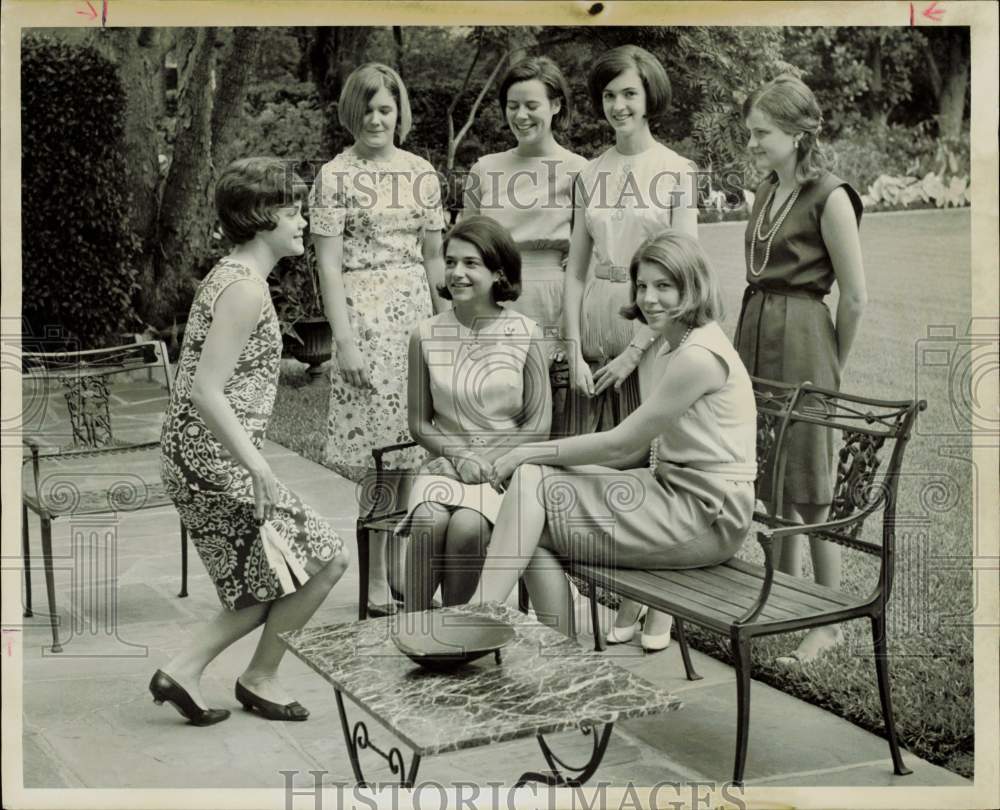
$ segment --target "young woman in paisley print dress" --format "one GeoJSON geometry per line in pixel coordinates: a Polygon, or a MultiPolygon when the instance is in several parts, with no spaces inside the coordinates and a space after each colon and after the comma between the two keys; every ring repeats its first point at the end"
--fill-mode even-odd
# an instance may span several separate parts
{"type": "Polygon", "coordinates": [[[309,712],[283,690],[276,673],[286,648],[277,634],[303,627],[347,568],[347,557],[341,541],[330,525],[277,480],[260,450],[275,397],[281,348],[280,329],[265,280],[280,258],[304,253],[302,203],[307,188],[278,159],[254,158],[234,162],[217,181],[216,204],[223,231],[236,246],[201,282],[191,308],[174,389],[162,430],[161,472],[163,481],[215,585],[224,609],[194,635],[190,643],[154,676],[149,687],[156,703],[170,702],[192,725],[210,725],[227,719],[229,710],[208,708],[199,686],[204,668],[231,644],[263,624],[263,630],[251,660],[235,684],[236,699],[245,707],[273,720],[305,720],[309,712]]]}
{"type": "MultiPolygon", "coordinates": [[[[441,235],[444,225],[438,178],[430,162],[397,146],[405,140],[412,122],[407,90],[398,74],[386,65],[371,63],[358,67],[346,80],[338,107],[339,122],[354,136],[354,143],[320,169],[310,196],[309,209],[325,312],[331,324],[336,347],[329,402],[327,439],[323,463],[350,481],[361,483],[372,470],[372,448],[410,441],[406,414],[407,350],[411,328],[434,313],[432,292],[442,281],[441,235]]],[[[369,615],[378,616],[396,611],[388,589],[385,538],[379,534],[370,544],[369,615]]],[[[402,470],[416,469],[423,454],[419,447],[389,455],[386,467],[402,470]]]]}

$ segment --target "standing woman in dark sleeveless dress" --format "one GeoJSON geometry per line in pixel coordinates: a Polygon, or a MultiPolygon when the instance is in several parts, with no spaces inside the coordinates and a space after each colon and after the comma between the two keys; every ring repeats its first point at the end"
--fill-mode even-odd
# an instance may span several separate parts
{"type": "MultiPolygon", "coordinates": [[[[818,142],[822,116],[813,94],[805,84],[792,76],[780,76],[751,93],[741,110],[749,133],[748,149],[758,168],[769,174],[757,188],[745,239],[748,281],[734,342],[751,375],[793,383],[808,381],[825,388],[839,389],[841,374],[858,331],[867,298],[858,229],[862,212],[860,196],[849,184],[826,170],[826,157],[818,142]],[[823,300],[836,280],[840,295],[834,319],[823,300]]],[[[783,491],[785,516],[809,524],[824,520],[832,500],[834,449],[831,431],[799,424],[791,438],[783,491]]],[[[809,538],[816,582],[838,588],[841,576],[841,547],[809,538]]],[[[811,630],[792,654],[778,661],[791,665],[811,660],[841,640],[839,629],[823,627],[811,630]]],[[[789,538],[776,550],[779,570],[800,576],[804,535],[789,538]]]]}

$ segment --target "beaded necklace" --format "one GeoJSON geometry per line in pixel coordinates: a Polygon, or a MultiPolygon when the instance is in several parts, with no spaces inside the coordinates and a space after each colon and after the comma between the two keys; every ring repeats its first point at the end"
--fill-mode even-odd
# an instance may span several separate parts
{"type": "Polygon", "coordinates": [[[782,206],[768,233],[764,233],[763,228],[765,213],[769,211],[777,189],[777,184],[771,191],[768,201],[761,209],[756,225],[752,232],[749,262],[749,269],[752,276],[757,277],[763,273],[768,263],[773,239],[791,209],[801,190],[801,186],[797,186],[782,206]],[[759,269],[754,268],[756,245],[758,240],[765,242],[765,247],[763,263],[759,269]]]}
{"type": "MultiPolygon", "coordinates": [[[[651,472],[655,475],[658,459],[658,449],[659,437],[655,437],[651,442],[649,454],[649,467],[651,472]]],[[[693,330],[693,325],[688,327],[678,344],[677,348],[684,344],[693,330]]]]}

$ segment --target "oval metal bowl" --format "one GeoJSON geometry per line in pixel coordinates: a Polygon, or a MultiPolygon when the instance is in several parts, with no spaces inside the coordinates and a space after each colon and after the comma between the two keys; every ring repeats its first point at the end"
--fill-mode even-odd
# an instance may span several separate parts
{"type": "Polygon", "coordinates": [[[488,617],[439,611],[421,613],[401,614],[390,635],[398,649],[419,665],[433,671],[451,671],[490,653],[496,652],[514,638],[515,630],[508,624],[488,617]]]}

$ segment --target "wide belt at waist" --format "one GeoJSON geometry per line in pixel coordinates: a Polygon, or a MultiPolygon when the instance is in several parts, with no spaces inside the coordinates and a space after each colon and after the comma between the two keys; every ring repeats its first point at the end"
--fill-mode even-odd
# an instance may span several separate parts
{"type": "Polygon", "coordinates": [[[800,288],[790,288],[786,287],[780,288],[773,287],[756,284],[748,284],[744,294],[744,301],[756,295],[776,295],[786,297],[810,299],[821,303],[826,293],[800,288]]]}
{"type": "Polygon", "coordinates": [[[700,463],[696,464],[688,463],[682,464],[660,460],[658,466],[664,466],[667,470],[674,469],[690,469],[719,476],[729,481],[743,481],[754,482],[757,477],[757,463],[722,462],[714,463],[700,463]]]}
{"type": "Polygon", "coordinates": [[[625,283],[630,281],[629,268],[625,266],[615,265],[607,265],[597,264],[594,268],[595,277],[618,283],[625,283]]]}

